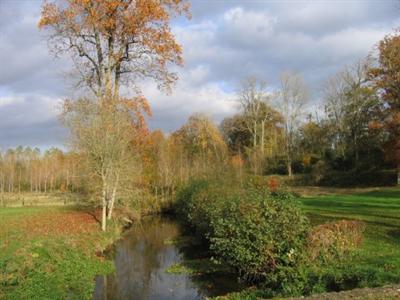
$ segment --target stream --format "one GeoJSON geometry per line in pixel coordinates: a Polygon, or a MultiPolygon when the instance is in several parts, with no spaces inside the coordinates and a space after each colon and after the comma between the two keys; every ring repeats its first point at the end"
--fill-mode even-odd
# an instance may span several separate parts
{"type": "Polygon", "coordinates": [[[184,264],[186,260],[203,258],[205,251],[201,246],[179,247],[178,243],[170,242],[182,237],[182,230],[176,221],[168,218],[160,217],[151,217],[134,226],[123,234],[123,238],[116,243],[114,253],[114,262],[116,270],[113,274],[97,276],[94,294],[94,300],[123,300],[127,299],[142,300],[159,300],[180,299],[188,300],[203,299],[209,296],[223,295],[229,292],[240,290],[240,286],[234,276],[218,272],[204,275],[172,274],[165,272],[167,268],[174,264],[184,264]]]}

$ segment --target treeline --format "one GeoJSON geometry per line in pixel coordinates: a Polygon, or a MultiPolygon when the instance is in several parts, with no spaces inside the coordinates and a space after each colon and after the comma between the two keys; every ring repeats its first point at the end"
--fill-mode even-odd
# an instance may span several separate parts
{"type": "Polygon", "coordinates": [[[245,82],[240,91],[238,98],[242,108],[238,114],[223,121],[221,127],[222,133],[231,153],[244,160],[248,169],[257,175],[275,174],[288,175],[292,177],[294,173],[306,175],[301,177],[301,184],[352,185],[378,185],[395,184],[399,158],[398,137],[397,108],[391,107],[382,95],[382,90],[372,75],[376,71],[371,60],[363,60],[344,68],[326,81],[322,90],[322,110],[311,113],[304,108],[308,100],[307,87],[299,74],[283,74],[281,89],[270,92],[264,83],[253,78],[245,82]]]}
{"type": "Polygon", "coordinates": [[[12,193],[25,192],[30,192],[77,191],[80,185],[81,178],[81,174],[78,169],[78,165],[77,154],[70,152],[64,152],[60,149],[54,148],[42,152],[37,148],[24,147],[20,146],[14,149],[8,149],[7,151],[0,153],[0,193],[8,192],[12,193]]]}
{"type": "MultiPolygon", "coordinates": [[[[291,181],[301,180],[301,184],[352,185],[376,185],[395,184],[398,155],[396,151],[396,131],[386,124],[392,119],[388,105],[382,97],[381,91],[369,76],[373,65],[368,59],[346,67],[328,80],[323,87],[323,114],[307,113],[308,89],[301,76],[295,73],[283,74],[281,89],[270,90],[264,81],[251,78],[244,80],[238,91],[237,99],[241,109],[236,115],[226,118],[218,125],[205,115],[193,114],[181,128],[168,135],[159,130],[150,132],[142,130],[131,137],[131,159],[125,159],[120,185],[130,189],[145,189],[157,198],[166,199],[175,193],[176,188],[187,183],[192,178],[209,178],[229,174],[242,181],[245,174],[264,175],[275,174],[286,175],[301,174],[291,181]]],[[[1,192],[38,191],[46,192],[57,190],[82,191],[93,183],[86,163],[85,155],[79,155],[75,152],[65,152],[54,148],[41,153],[39,149],[17,147],[1,154],[0,187],[1,192]]],[[[115,147],[115,141],[109,145],[115,147]]]]}

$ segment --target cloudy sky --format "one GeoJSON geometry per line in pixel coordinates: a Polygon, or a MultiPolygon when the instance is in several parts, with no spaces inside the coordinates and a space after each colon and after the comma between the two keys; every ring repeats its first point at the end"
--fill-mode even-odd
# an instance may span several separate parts
{"type": "MultiPolygon", "coordinates": [[[[277,86],[280,72],[287,70],[294,70],[303,74],[312,92],[311,102],[314,107],[318,105],[321,84],[341,67],[367,55],[382,37],[400,25],[400,2],[390,0],[360,1],[351,0],[335,1],[278,1],[194,0],[192,4],[192,18],[189,22],[182,19],[174,21],[173,30],[184,49],[185,66],[178,71],[180,79],[171,95],[163,95],[150,82],[142,88],[152,107],[153,117],[150,121],[151,127],[171,131],[180,127],[191,113],[206,112],[218,122],[224,117],[236,112],[235,88],[240,80],[251,75],[267,80],[271,87],[277,86]]],[[[70,67],[67,59],[54,59],[48,52],[45,36],[37,30],[41,1],[0,0],[0,148],[5,148],[20,145],[37,146],[43,148],[62,146],[66,133],[57,120],[59,103],[62,99],[71,96],[71,83],[64,75],[70,67]]]]}

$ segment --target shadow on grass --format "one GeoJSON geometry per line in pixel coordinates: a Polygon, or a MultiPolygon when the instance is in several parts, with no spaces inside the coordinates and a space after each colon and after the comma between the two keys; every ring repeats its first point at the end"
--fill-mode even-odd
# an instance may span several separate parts
{"type": "Polygon", "coordinates": [[[389,198],[393,198],[399,201],[400,203],[400,188],[392,188],[394,189],[389,189],[373,191],[368,192],[364,193],[357,194],[357,195],[365,197],[376,197],[389,198]]]}

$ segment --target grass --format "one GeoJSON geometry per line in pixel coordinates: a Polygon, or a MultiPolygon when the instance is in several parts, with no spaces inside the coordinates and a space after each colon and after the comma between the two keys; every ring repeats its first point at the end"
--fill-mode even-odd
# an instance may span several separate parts
{"type": "MultiPolygon", "coordinates": [[[[363,246],[352,255],[350,260],[343,263],[339,263],[333,267],[339,278],[347,278],[356,282],[354,286],[343,281],[343,288],[362,287],[374,287],[389,284],[400,283],[400,188],[349,189],[300,188],[294,191],[301,195],[300,199],[303,208],[313,225],[345,219],[354,220],[361,220],[367,224],[363,246]]],[[[247,289],[238,293],[233,293],[223,297],[219,297],[215,299],[229,299],[233,300],[258,299],[263,295],[262,290],[252,289],[247,289]]],[[[375,297],[372,292],[371,299],[379,299],[379,290],[375,297]]]]}
{"type": "Polygon", "coordinates": [[[81,200],[82,196],[76,193],[46,192],[48,193],[40,192],[20,192],[11,193],[5,192],[7,193],[0,193],[0,207],[11,207],[34,206],[43,206],[74,205],[81,200]]]}
{"type": "Polygon", "coordinates": [[[400,283],[400,188],[386,188],[371,191],[352,194],[342,194],[319,196],[312,196],[302,197],[301,200],[303,207],[313,224],[317,224],[342,219],[362,220],[368,225],[365,234],[365,240],[362,247],[352,259],[352,264],[371,273],[371,280],[364,285],[374,286],[386,283],[400,283]]]}
{"type": "Polygon", "coordinates": [[[93,290],[95,275],[108,273],[113,271],[112,262],[104,259],[99,253],[117,237],[118,231],[113,229],[106,233],[102,233],[96,220],[86,212],[77,210],[72,207],[22,207],[18,208],[0,208],[0,299],[91,299],[93,290]]]}

